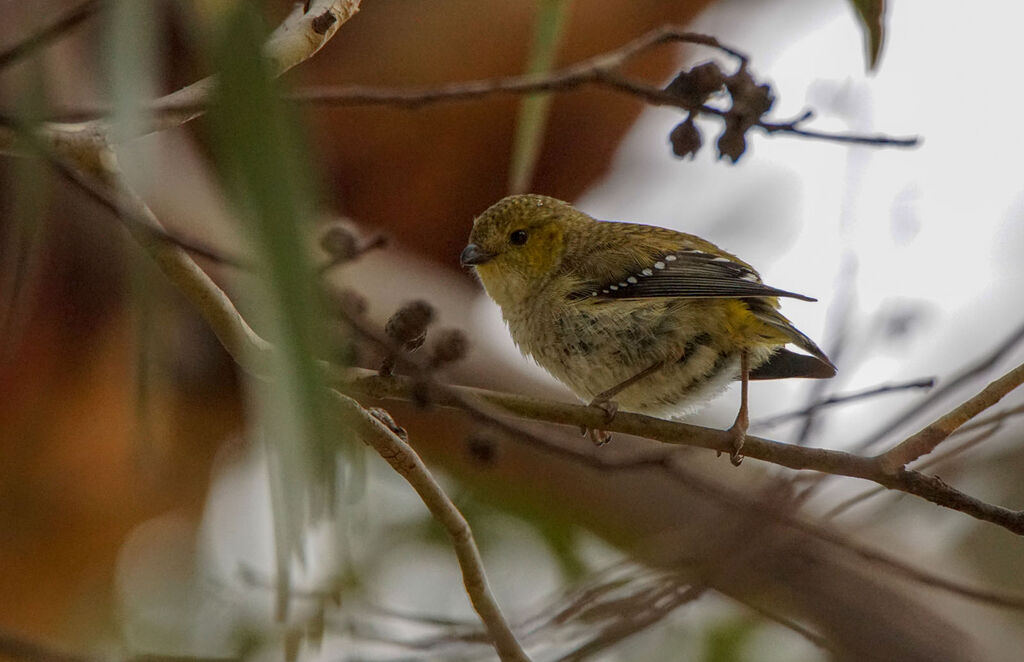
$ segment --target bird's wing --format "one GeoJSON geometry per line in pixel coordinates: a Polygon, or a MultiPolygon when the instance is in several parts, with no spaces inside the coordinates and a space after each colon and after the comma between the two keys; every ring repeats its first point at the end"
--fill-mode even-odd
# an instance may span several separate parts
{"type": "Polygon", "coordinates": [[[789,297],[809,301],[816,301],[810,297],[764,285],[755,270],[737,260],[698,249],[686,248],[668,252],[659,252],[639,259],[631,270],[611,277],[587,279],[569,296],[573,299],[595,298],[602,299],[622,299],[655,297],[696,298],[789,297]]]}

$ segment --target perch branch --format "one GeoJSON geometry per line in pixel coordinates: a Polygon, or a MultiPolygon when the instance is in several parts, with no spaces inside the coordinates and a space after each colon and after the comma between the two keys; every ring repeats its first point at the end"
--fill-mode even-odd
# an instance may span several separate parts
{"type": "MultiPolygon", "coordinates": [[[[1024,513],[981,501],[946,484],[937,477],[902,468],[894,472],[887,471],[877,459],[834,450],[805,447],[749,436],[745,444],[747,456],[796,470],[812,470],[832,475],[858,478],[874,482],[884,487],[914,495],[936,504],[1003,527],[1019,535],[1024,535],[1024,513]]],[[[581,405],[555,402],[518,395],[473,388],[448,386],[433,393],[435,404],[463,409],[460,397],[453,397],[453,393],[464,395],[497,407],[516,417],[580,427],[597,428],[644,437],[666,443],[702,448],[728,453],[732,447],[728,432],[621,411],[609,424],[602,409],[581,405]]],[[[371,371],[352,369],[348,391],[369,397],[413,400],[416,396],[415,380],[398,377],[382,377],[371,371]]]]}

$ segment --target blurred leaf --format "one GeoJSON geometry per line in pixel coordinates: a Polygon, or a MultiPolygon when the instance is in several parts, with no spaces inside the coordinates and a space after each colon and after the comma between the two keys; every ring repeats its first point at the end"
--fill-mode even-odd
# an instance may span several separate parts
{"type": "Polygon", "coordinates": [[[875,70],[878,64],[885,35],[884,19],[885,9],[885,0],[849,0],[864,30],[867,62],[869,70],[875,70]]]}
{"type": "Polygon", "coordinates": [[[256,303],[247,310],[257,327],[277,346],[272,358],[273,380],[251,384],[255,412],[267,447],[277,555],[278,616],[284,618],[287,599],[289,565],[294,558],[301,558],[303,535],[311,521],[326,515],[335,502],[337,473],[336,451],[344,446],[330,423],[326,385],[315,358],[322,355],[322,320],[316,288],[318,281],[308,255],[304,235],[313,215],[315,195],[307,154],[289,108],[281,102],[268,65],[261,53],[264,30],[248,3],[243,3],[225,19],[214,49],[219,81],[210,115],[220,174],[241,218],[251,232],[253,246],[262,263],[255,292],[256,303]]]}
{"type": "MultiPolygon", "coordinates": [[[[0,224],[5,230],[0,240],[0,365],[12,356],[19,344],[39,276],[46,233],[47,212],[52,193],[52,170],[40,159],[16,159],[11,162],[13,174],[11,178],[10,191],[0,194],[0,200],[9,200],[9,204],[0,205],[0,217],[7,221],[0,224]]],[[[17,98],[17,114],[29,128],[38,123],[45,114],[46,102],[45,77],[41,59],[37,57],[30,62],[31,72],[26,78],[27,86],[17,98]]]]}
{"type": "MultiPolygon", "coordinates": [[[[107,6],[104,16],[107,21],[104,44],[106,65],[113,102],[114,120],[111,125],[115,141],[119,140],[118,136],[129,137],[143,134],[144,110],[147,103],[158,94],[158,71],[156,45],[160,43],[157,34],[160,26],[153,0],[115,0],[107,6]]],[[[122,163],[136,186],[137,182],[136,163],[122,163]]]]}
{"type": "MultiPolygon", "coordinates": [[[[551,100],[550,94],[536,94],[523,97],[520,104],[513,144],[513,151],[510,169],[509,193],[521,193],[527,190],[532,181],[544,134],[551,100]]],[[[570,0],[538,0],[538,13],[535,25],[534,40],[527,69],[527,73],[543,73],[551,70],[567,19],[570,0]]]]}
{"type": "Polygon", "coordinates": [[[708,627],[705,633],[705,652],[704,661],[709,662],[739,662],[750,658],[744,654],[744,648],[759,625],[744,617],[738,619],[730,619],[708,627]]]}
{"type": "MultiPolygon", "coordinates": [[[[116,136],[134,136],[142,132],[145,104],[157,94],[157,19],[152,0],[114,0],[105,4],[103,14],[105,22],[104,43],[104,62],[113,105],[113,120],[110,125],[116,136]]],[[[154,352],[157,347],[156,298],[156,273],[150,260],[135,249],[130,254],[129,275],[136,340],[135,395],[136,440],[142,457],[152,457],[153,428],[150,419],[150,408],[155,365],[154,352]]],[[[129,149],[118,152],[120,165],[134,188],[145,191],[151,188],[152,167],[142,151],[129,149]]]]}

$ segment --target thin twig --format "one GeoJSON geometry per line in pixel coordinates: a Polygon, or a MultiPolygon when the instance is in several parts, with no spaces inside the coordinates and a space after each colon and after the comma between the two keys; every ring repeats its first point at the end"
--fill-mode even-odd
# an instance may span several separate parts
{"type": "Polygon", "coordinates": [[[438,522],[442,524],[451,539],[462,573],[466,591],[492,639],[496,650],[502,660],[524,661],[529,659],[523,650],[502,613],[488,585],[481,558],[470,528],[464,517],[433,477],[421,459],[409,445],[357,402],[333,389],[330,394],[346,421],[354,425],[356,434],[375,449],[413,488],[438,522]]]}
{"type": "MultiPolygon", "coordinates": [[[[339,27],[358,11],[361,0],[314,0],[305,6],[296,3],[289,14],[267,39],[263,51],[271,66],[273,75],[278,76],[316,54],[333,36],[339,27]]],[[[136,135],[117,134],[117,140],[125,140],[182,125],[204,113],[217,83],[216,74],[204,78],[154,101],[154,106],[167,106],[169,111],[149,116],[136,135]]],[[[77,122],[47,122],[40,127],[40,135],[58,145],[63,156],[72,156],[63,149],[73,150],[87,150],[95,143],[107,148],[114,135],[105,116],[77,122]]],[[[17,138],[12,131],[0,131],[0,152],[10,152],[17,138]]]]}
{"type": "Polygon", "coordinates": [[[347,255],[333,255],[326,261],[316,268],[316,273],[320,276],[324,276],[334,268],[348,263],[354,260],[368,252],[382,248],[388,244],[388,238],[381,234],[377,234],[363,241],[356,246],[353,254],[347,255]]]}
{"type": "Polygon", "coordinates": [[[10,66],[25,56],[61,37],[95,14],[102,6],[104,0],[85,0],[49,24],[43,27],[23,40],[0,52],[0,69],[10,66]]]}
{"type": "MultiPolygon", "coordinates": [[[[738,59],[743,67],[749,61],[746,55],[721,43],[713,37],[669,25],[654,29],[618,48],[566,67],[541,74],[530,74],[457,82],[438,85],[398,88],[354,85],[310,87],[287,96],[294,101],[305,104],[331,107],[348,106],[383,105],[412,109],[435,103],[473,100],[497,94],[527,94],[563,92],[587,86],[601,87],[635,97],[652,105],[673,106],[696,114],[723,116],[727,111],[705,104],[699,104],[645,82],[632,79],[620,73],[621,66],[638,55],[666,43],[691,43],[716,49],[738,59]]],[[[782,133],[836,142],[911,148],[920,142],[916,137],[863,136],[850,134],[834,134],[802,128],[812,114],[806,113],[792,120],[779,122],[758,121],[756,125],[768,134],[782,133]]],[[[191,117],[207,109],[209,94],[171,94],[153,103],[149,108],[159,116],[191,117]]],[[[67,111],[72,117],[95,116],[95,111],[67,111]]]]}
{"type": "Polygon", "coordinates": [[[919,402],[899,413],[873,433],[861,441],[853,445],[852,449],[857,452],[866,451],[888,437],[893,432],[903,424],[913,419],[974,378],[987,372],[998,362],[1017,347],[1024,339],[1024,322],[1014,329],[992,350],[976,362],[965,368],[947,382],[942,383],[919,402]]]}
{"type": "MultiPolygon", "coordinates": [[[[150,219],[130,212],[128,206],[95,177],[89,175],[69,159],[63,156],[30,128],[14,118],[0,114],[0,125],[12,129],[31,151],[42,158],[63,177],[96,202],[119,217],[124,224],[149,237],[149,240],[169,244],[218,264],[251,271],[254,266],[248,261],[205,246],[194,241],[173,235],[161,226],[153,224],[150,219]]],[[[113,153],[108,153],[103,159],[113,159],[113,153]]]]}
{"type": "Polygon", "coordinates": [[[793,419],[807,416],[825,408],[888,393],[914,389],[925,389],[932,388],[935,383],[935,378],[925,378],[907,382],[892,384],[885,384],[862,391],[848,394],[836,395],[814,402],[802,409],[795,411],[782,413],[756,422],[757,427],[773,427],[793,419]]]}
{"type": "MultiPolygon", "coordinates": [[[[995,435],[1002,427],[1003,421],[995,421],[987,424],[985,428],[962,444],[956,447],[931,457],[927,461],[916,464],[914,469],[920,471],[939,464],[960,455],[995,435]]],[[[835,517],[858,504],[880,494],[886,493],[885,489],[879,487],[864,491],[840,503],[824,514],[823,518],[830,519],[835,517]]],[[[962,433],[968,426],[964,425],[955,434],[962,433]]]]}
{"type": "Polygon", "coordinates": [[[893,473],[910,462],[931,452],[962,425],[996,403],[1024,382],[1024,362],[985,387],[981,392],[939,418],[918,432],[876,458],[885,472],[893,473]]]}

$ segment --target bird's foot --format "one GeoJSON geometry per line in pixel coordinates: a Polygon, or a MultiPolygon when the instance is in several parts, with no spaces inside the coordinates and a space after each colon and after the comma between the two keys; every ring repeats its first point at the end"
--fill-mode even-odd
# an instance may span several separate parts
{"type": "Polygon", "coordinates": [[[747,424],[742,424],[737,420],[727,431],[732,438],[732,450],[730,454],[730,460],[733,465],[738,467],[742,462],[744,456],[742,452],[745,440],[747,428],[747,424]]]}
{"type": "MultiPolygon", "coordinates": [[[[612,433],[602,430],[581,426],[581,434],[588,437],[595,445],[599,447],[608,443],[612,437],[612,433]]],[[[588,405],[599,408],[605,413],[605,423],[611,423],[618,411],[618,404],[614,401],[597,398],[588,405]]]]}

